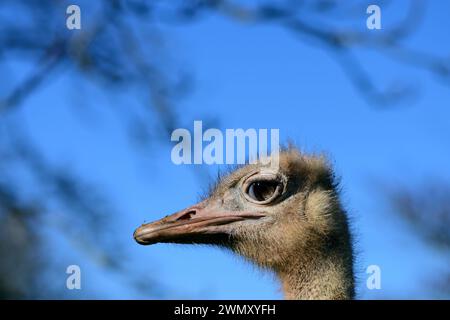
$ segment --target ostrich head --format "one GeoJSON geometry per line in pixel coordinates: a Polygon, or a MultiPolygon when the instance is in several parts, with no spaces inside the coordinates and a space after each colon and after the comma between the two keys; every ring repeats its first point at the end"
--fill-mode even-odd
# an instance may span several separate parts
{"type": "Polygon", "coordinates": [[[293,148],[280,153],[279,164],[277,169],[259,164],[251,164],[240,168],[219,180],[206,199],[194,205],[154,222],[142,225],[134,232],[134,237],[137,242],[144,245],[154,244],[159,242],[212,244],[226,247],[262,267],[273,270],[280,278],[287,298],[335,298],[340,299],[353,297],[353,283],[352,250],[346,214],[341,208],[331,168],[323,157],[305,156],[293,148]]]}

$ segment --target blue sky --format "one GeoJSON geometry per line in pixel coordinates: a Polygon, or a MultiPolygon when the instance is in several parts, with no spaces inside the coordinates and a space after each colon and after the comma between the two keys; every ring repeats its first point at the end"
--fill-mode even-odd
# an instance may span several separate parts
{"type": "MultiPolygon", "coordinates": [[[[219,129],[234,128],[279,128],[281,141],[293,140],[307,152],[327,152],[333,160],[338,175],[342,177],[343,201],[353,220],[359,254],[356,266],[361,280],[358,289],[360,298],[426,298],[431,296],[423,285],[430,270],[445,270],[448,262],[437,252],[428,250],[395,215],[386,203],[379,186],[385,184],[417,185],[432,176],[449,181],[450,147],[450,88],[427,72],[401,64],[371,51],[358,51],[358,57],[381,88],[405,80],[421,90],[419,98],[386,110],[379,110],[368,105],[330,54],[320,48],[306,44],[281,28],[269,25],[245,25],[217,16],[209,16],[195,23],[161,27],[173,52],[173,59],[192,72],[195,79],[194,90],[178,104],[179,120],[186,129],[193,130],[193,120],[218,119],[219,129]],[[371,264],[380,265],[382,272],[382,290],[365,290],[365,268],[371,264]]],[[[80,88],[65,72],[25,102],[20,111],[24,124],[36,143],[51,161],[89,178],[111,196],[122,215],[114,221],[111,233],[128,251],[130,264],[154,276],[166,290],[168,298],[226,298],[249,299],[282,298],[275,279],[226,251],[201,246],[159,245],[147,247],[138,246],[132,239],[133,230],[144,221],[154,220],[194,203],[205,188],[190,166],[175,166],[170,159],[171,145],[169,135],[166,144],[158,143],[147,153],[137,158],[123,133],[120,121],[108,106],[113,99],[116,105],[128,105],[137,102],[132,92],[120,92],[109,99],[88,85],[80,88]],[[88,118],[92,114],[101,121],[86,122],[74,115],[73,108],[84,108],[88,118]]],[[[49,228],[49,246],[58,256],[56,264],[63,269],[50,272],[51,281],[65,283],[64,265],[80,264],[83,274],[83,291],[69,293],[69,297],[132,298],[153,298],[137,294],[115,275],[106,273],[83,254],[76,251],[57,232],[49,228]]],[[[440,56],[447,56],[450,51],[448,15],[449,3],[433,1],[427,10],[424,23],[407,44],[440,56]]],[[[401,11],[400,6],[395,13],[383,15],[383,26],[389,27],[401,11]]],[[[358,31],[365,32],[365,16],[363,11],[358,31]]],[[[213,177],[217,168],[203,168],[213,177]]]]}

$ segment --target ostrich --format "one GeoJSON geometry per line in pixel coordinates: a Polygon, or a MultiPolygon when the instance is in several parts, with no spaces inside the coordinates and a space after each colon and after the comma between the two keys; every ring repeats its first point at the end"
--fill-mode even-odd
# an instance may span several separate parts
{"type": "Polygon", "coordinates": [[[219,179],[207,198],[196,204],[152,223],[143,224],[134,232],[134,238],[139,244],[148,245],[157,243],[210,244],[228,248],[263,268],[273,271],[279,280],[286,299],[354,299],[353,249],[346,213],[343,209],[339,200],[338,190],[331,167],[323,157],[306,155],[293,148],[281,151],[279,158],[279,168],[275,169],[258,163],[242,167],[219,179]]]}

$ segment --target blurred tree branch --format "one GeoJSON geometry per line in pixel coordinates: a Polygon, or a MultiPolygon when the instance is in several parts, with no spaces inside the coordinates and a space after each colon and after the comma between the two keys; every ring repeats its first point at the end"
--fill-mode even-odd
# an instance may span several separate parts
{"type": "Polygon", "coordinates": [[[408,222],[426,242],[433,246],[450,254],[450,186],[442,182],[433,182],[419,187],[414,190],[409,190],[405,188],[397,190],[393,190],[391,194],[391,200],[396,210],[404,220],[408,222]]]}
{"type": "MultiPolygon", "coordinates": [[[[420,50],[407,48],[401,41],[412,35],[423,18],[425,10],[425,1],[417,0],[410,0],[406,17],[399,24],[380,33],[370,34],[366,32],[354,32],[359,28],[345,29],[338,24],[334,23],[332,13],[337,11],[346,12],[345,18],[359,21],[363,21],[365,10],[370,3],[365,1],[289,1],[273,2],[269,1],[264,4],[251,7],[241,5],[238,1],[216,0],[180,1],[180,5],[173,14],[177,19],[192,20],[199,17],[205,12],[209,11],[216,12],[239,22],[245,23],[274,24],[286,29],[305,41],[311,41],[333,55],[357,90],[365,97],[368,103],[377,106],[388,106],[408,96],[412,90],[404,86],[382,90],[375,85],[369,72],[364,69],[355,54],[354,50],[363,48],[375,50],[379,53],[415,67],[427,70],[432,74],[441,77],[450,85],[450,57],[440,57],[420,50]],[[348,13],[356,11],[357,15],[353,16],[348,13]]],[[[390,1],[383,1],[379,4],[384,9],[390,1]]]]}
{"type": "MultiPolygon", "coordinates": [[[[432,249],[438,251],[447,258],[449,264],[450,262],[450,184],[439,180],[434,180],[423,184],[414,188],[400,187],[390,188],[387,194],[389,201],[393,208],[395,213],[414,230],[414,234],[432,249]]],[[[450,297],[450,270],[446,270],[435,272],[430,272],[430,277],[427,281],[435,291],[440,292],[446,298],[450,297]]]]}
{"type": "MultiPolygon", "coordinates": [[[[138,28],[131,27],[130,18],[134,18],[146,32],[155,32],[154,22],[160,20],[182,22],[194,21],[209,12],[223,15],[240,23],[267,24],[277,25],[291,32],[303,41],[309,41],[323,48],[334,56],[355,87],[366,99],[369,103],[378,106],[388,106],[412,93],[410,89],[403,85],[398,88],[389,88],[383,91],[375,85],[370,74],[358,60],[355,50],[362,48],[375,50],[381,54],[418,68],[421,68],[448,81],[450,76],[450,58],[435,56],[431,53],[409,48],[401,42],[414,33],[423,18],[426,1],[410,0],[406,17],[395,26],[378,33],[356,32],[357,28],[342,27],[332,15],[338,12],[348,20],[365,21],[365,11],[368,1],[286,1],[276,2],[268,1],[264,4],[251,7],[242,5],[238,1],[216,0],[180,0],[168,2],[128,0],[100,1],[99,15],[87,23],[88,27],[72,34],[63,32],[62,28],[52,29],[56,22],[51,20],[42,27],[43,19],[39,16],[34,19],[36,26],[11,25],[2,30],[3,36],[0,40],[0,53],[6,54],[15,51],[36,56],[36,52],[44,52],[44,57],[36,64],[40,67],[6,97],[0,106],[0,110],[16,106],[39,85],[53,67],[62,62],[72,66],[87,77],[96,77],[100,80],[128,87],[137,85],[149,90],[153,103],[149,104],[161,118],[166,129],[173,127],[174,112],[164,95],[170,95],[170,79],[163,79],[167,73],[161,72],[142,50],[136,35],[138,28]],[[40,42],[29,35],[32,29],[50,30],[52,37],[44,35],[40,42]]],[[[65,3],[48,0],[40,2],[41,10],[32,10],[36,4],[35,0],[21,4],[26,11],[32,11],[34,15],[60,16],[56,13],[64,8],[65,3]]],[[[391,1],[382,1],[380,5],[387,10],[391,1]]],[[[186,79],[177,79],[182,82],[186,79]]]]}
{"type": "MultiPolygon", "coordinates": [[[[145,56],[134,37],[135,30],[127,30],[133,18],[143,19],[142,11],[131,6],[131,1],[125,9],[121,1],[103,1],[100,5],[98,17],[92,20],[91,26],[74,35],[65,30],[65,2],[44,0],[20,2],[4,1],[0,6],[0,13],[3,9],[13,15],[20,11],[24,16],[29,15],[28,23],[14,20],[4,22],[0,27],[0,57],[3,63],[11,58],[30,62],[32,69],[0,102],[1,129],[0,146],[0,181],[2,185],[0,203],[3,235],[5,239],[0,248],[0,297],[9,298],[49,297],[37,283],[40,269],[47,267],[45,257],[39,260],[43,263],[38,265],[36,256],[47,255],[33,238],[40,239],[40,227],[45,224],[62,231],[65,237],[101,267],[116,273],[137,291],[145,291],[147,296],[160,296],[164,294],[158,283],[145,274],[128,270],[122,249],[118,243],[112,243],[106,236],[110,230],[110,221],[119,214],[109,204],[111,200],[97,192],[98,187],[85,182],[86,179],[71,173],[67,168],[59,168],[50,163],[25,132],[19,121],[8,124],[12,120],[5,116],[20,107],[24,100],[52,78],[64,71],[76,72],[89,82],[93,81],[107,92],[115,87],[134,88],[151,102],[143,104],[147,119],[158,118],[161,130],[168,134],[175,125],[174,101],[184,88],[177,73],[173,73],[173,80],[160,70],[168,65],[137,58],[145,56]],[[27,185],[36,185],[31,195],[24,195],[22,169],[26,172],[27,185]],[[27,206],[30,197],[41,200],[37,209],[27,206]],[[41,223],[29,223],[30,216],[41,223]],[[23,270],[17,270],[16,265],[21,265],[23,270]],[[41,32],[29,32],[37,29],[41,32]]],[[[132,139],[137,137],[144,142],[150,139],[150,130],[154,130],[142,116],[142,111],[129,107],[126,118],[121,114],[122,119],[130,121],[128,125],[130,129],[139,130],[139,135],[131,134],[132,139]]],[[[160,43],[146,44],[152,47],[152,58],[157,60],[160,43]]],[[[138,28],[154,36],[158,33],[152,26],[145,28],[138,28]]]]}

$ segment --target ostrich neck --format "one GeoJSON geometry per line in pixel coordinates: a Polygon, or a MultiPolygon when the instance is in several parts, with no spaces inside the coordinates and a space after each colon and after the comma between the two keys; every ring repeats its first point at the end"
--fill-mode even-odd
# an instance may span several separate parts
{"type": "Polygon", "coordinates": [[[336,250],[332,253],[307,257],[304,256],[296,261],[287,265],[281,270],[277,272],[281,282],[285,299],[317,299],[321,300],[336,299],[341,300],[354,298],[354,281],[352,253],[351,249],[348,245],[344,250],[336,250]]]}

